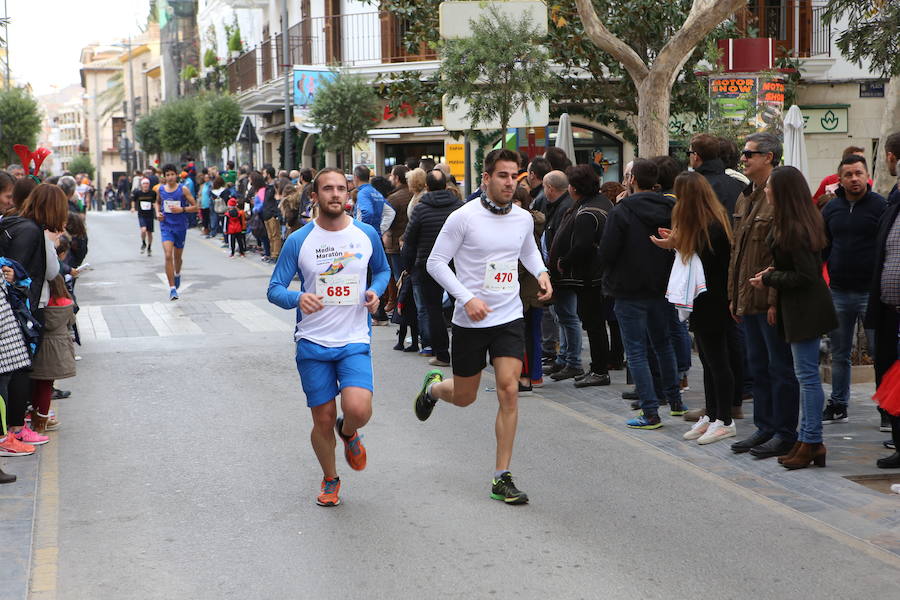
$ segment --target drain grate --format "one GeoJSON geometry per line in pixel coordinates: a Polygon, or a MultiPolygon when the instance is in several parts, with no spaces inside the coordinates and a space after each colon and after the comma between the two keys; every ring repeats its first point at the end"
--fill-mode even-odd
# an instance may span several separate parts
{"type": "Polygon", "coordinates": [[[890,489],[891,485],[896,484],[900,484],[900,473],[894,474],[881,474],[863,475],[845,476],[845,478],[853,482],[878,492],[897,496],[890,489]]]}

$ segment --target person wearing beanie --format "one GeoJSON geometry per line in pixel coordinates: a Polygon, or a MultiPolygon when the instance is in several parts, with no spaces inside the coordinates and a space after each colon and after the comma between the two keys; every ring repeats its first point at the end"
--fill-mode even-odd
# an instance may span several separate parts
{"type": "Polygon", "coordinates": [[[225,232],[230,240],[231,256],[233,258],[235,254],[235,245],[237,244],[239,251],[241,257],[245,257],[246,247],[246,236],[245,232],[247,224],[246,215],[244,211],[238,209],[236,199],[232,198],[228,200],[228,208],[225,214],[226,226],[225,232]]]}

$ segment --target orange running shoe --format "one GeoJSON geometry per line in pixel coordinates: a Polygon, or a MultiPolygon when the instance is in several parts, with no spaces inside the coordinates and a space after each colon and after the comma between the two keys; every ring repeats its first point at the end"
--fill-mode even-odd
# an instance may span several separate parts
{"type": "Polygon", "coordinates": [[[361,437],[357,432],[351,437],[347,437],[342,433],[343,417],[339,417],[336,422],[336,428],[338,435],[344,443],[344,452],[347,463],[354,470],[360,471],[365,469],[367,461],[366,449],[361,442],[361,437]]]}
{"type": "Polygon", "coordinates": [[[17,439],[15,434],[9,430],[4,441],[0,442],[0,456],[25,456],[33,454],[36,451],[34,446],[23,442],[17,439]]]}
{"type": "Polygon", "coordinates": [[[340,481],[338,477],[333,478],[335,479],[323,479],[321,486],[321,494],[317,497],[316,501],[318,505],[328,507],[340,505],[340,500],[338,495],[340,488],[340,481]]]}

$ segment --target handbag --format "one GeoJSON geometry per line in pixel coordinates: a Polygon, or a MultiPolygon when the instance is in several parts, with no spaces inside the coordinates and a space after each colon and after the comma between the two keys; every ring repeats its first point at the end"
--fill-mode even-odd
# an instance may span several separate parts
{"type": "Polygon", "coordinates": [[[29,346],[26,342],[18,320],[9,301],[8,295],[5,289],[0,296],[0,373],[10,373],[17,370],[30,367],[32,363],[32,353],[29,346]]]}

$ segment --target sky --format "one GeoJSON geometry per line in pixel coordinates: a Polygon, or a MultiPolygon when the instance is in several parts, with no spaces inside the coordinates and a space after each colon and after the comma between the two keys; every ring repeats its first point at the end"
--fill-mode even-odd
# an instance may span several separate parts
{"type": "Polygon", "coordinates": [[[127,37],[129,33],[139,34],[138,25],[144,26],[149,8],[149,0],[5,0],[10,23],[8,29],[8,47],[11,71],[15,82],[21,84],[30,83],[36,95],[52,93],[69,85],[80,83],[80,52],[83,47],[93,42],[113,43],[127,37]]]}

